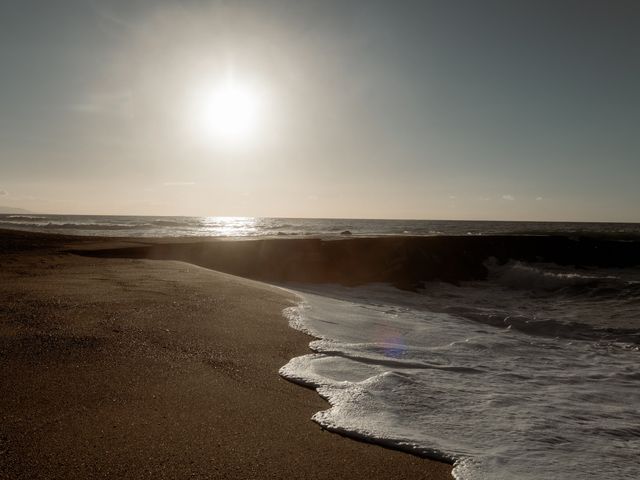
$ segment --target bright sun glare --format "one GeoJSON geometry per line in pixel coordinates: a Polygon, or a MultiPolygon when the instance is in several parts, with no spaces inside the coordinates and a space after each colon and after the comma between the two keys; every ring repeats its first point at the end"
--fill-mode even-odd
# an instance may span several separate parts
{"type": "Polygon", "coordinates": [[[225,82],[202,91],[195,97],[195,118],[197,129],[206,141],[210,141],[229,146],[243,146],[255,140],[262,118],[263,100],[254,87],[228,78],[225,82]]]}

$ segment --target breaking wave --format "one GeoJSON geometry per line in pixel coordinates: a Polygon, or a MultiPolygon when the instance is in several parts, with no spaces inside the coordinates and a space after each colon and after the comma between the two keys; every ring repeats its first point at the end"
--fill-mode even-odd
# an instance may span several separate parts
{"type": "Polygon", "coordinates": [[[403,292],[384,284],[356,287],[292,285],[301,298],[299,305],[284,312],[292,326],[318,338],[309,344],[314,353],[293,359],[279,371],[287,379],[315,389],[329,402],[329,408],[314,415],[312,419],[328,430],[420,455],[454,463],[454,478],[461,480],[632,479],[640,478],[640,463],[637,459],[640,392],[637,388],[640,327],[638,297],[628,296],[624,302],[589,303],[588,296],[565,296],[566,288],[596,288],[597,282],[629,283],[614,271],[580,273],[548,264],[543,268],[514,263],[492,266],[489,280],[454,285],[435,281],[418,293],[403,292]],[[592,332],[577,339],[572,329],[592,332]]]}

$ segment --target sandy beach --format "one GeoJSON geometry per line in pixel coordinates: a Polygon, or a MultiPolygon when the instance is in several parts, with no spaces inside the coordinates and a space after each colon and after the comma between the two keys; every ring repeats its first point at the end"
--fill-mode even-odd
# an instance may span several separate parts
{"type": "Polygon", "coordinates": [[[0,405],[0,479],[107,478],[397,478],[450,479],[451,466],[356,441],[323,431],[309,417],[328,406],[315,392],[287,382],[278,376],[278,369],[293,357],[308,352],[309,337],[288,327],[280,312],[296,300],[277,287],[177,261],[91,257],[68,253],[72,250],[133,246],[135,242],[104,239],[83,239],[3,231],[0,235],[0,405]]]}

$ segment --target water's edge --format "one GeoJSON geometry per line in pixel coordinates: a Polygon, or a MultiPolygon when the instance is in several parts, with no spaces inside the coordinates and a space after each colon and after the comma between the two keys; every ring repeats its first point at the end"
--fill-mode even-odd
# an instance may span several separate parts
{"type": "MultiPolygon", "coordinates": [[[[286,380],[303,387],[315,390],[318,395],[329,403],[330,408],[316,413],[310,418],[325,430],[359,441],[372,444],[399,451],[420,457],[449,464],[455,468],[458,458],[448,453],[389,438],[384,438],[373,435],[369,435],[353,430],[346,429],[331,423],[323,423],[321,417],[335,407],[330,396],[323,391],[322,383],[312,381],[296,374],[296,363],[307,358],[313,358],[322,354],[314,353],[295,357],[278,370],[279,375],[286,380]]],[[[306,334],[315,339],[322,339],[321,335],[309,329],[302,321],[300,312],[305,303],[304,297],[298,292],[283,287],[279,287],[298,298],[298,303],[294,306],[285,308],[282,313],[291,328],[306,334]]],[[[313,339],[308,346],[314,352],[313,339]]]]}
{"type": "Polygon", "coordinates": [[[290,327],[313,337],[309,344],[311,353],[293,358],[278,371],[284,379],[314,390],[330,405],[310,418],[328,431],[358,440],[453,465],[452,476],[459,480],[571,478],[636,478],[637,462],[633,461],[638,417],[633,405],[639,397],[633,386],[638,377],[635,365],[636,340],[613,327],[631,314],[637,301],[636,280],[626,279],[627,288],[618,288],[613,296],[609,290],[612,276],[595,277],[592,272],[564,273],[549,266],[542,271],[516,263],[506,266],[492,266],[491,281],[457,286],[431,282],[426,292],[406,292],[385,284],[357,286],[285,284],[285,290],[297,299],[297,304],[282,311],[290,327]],[[564,335],[547,316],[561,322],[571,320],[577,314],[583,323],[570,325],[595,335],[564,335]],[[523,279],[534,280],[538,289],[531,296],[528,283],[522,286],[523,279]],[[596,306],[601,304],[613,320],[603,320],[596,306]],[[492,321],[504,309],[503,322],[492,321]]]}

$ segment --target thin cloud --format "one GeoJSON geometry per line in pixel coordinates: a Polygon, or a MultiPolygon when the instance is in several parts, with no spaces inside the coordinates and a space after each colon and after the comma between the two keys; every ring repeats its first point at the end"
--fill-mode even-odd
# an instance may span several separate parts
{"type": "Polygon", "coordinates": [[[502,199],[508,201],[514,201],[515,199],[514,195],[506,194],[501,196],[502,199]]]}
{"type": "Polygon", "coordinates": [[[105,21],[108,26],[116,27],[116,31],[123,30],[131,31],[135,31],[135,26],[131,23],[127,21],[121,16],[115,13],[104,8],[104,5],[99,4],[97,0],[91,0],[90,3],[98,17],[105,21]]]}
{"type": "Polygon", "coordinates": [[[132,117],[132,95],[130,91],[119,91],[117,92],[105,92],[95,93],[88,95],[77,102],[69,105],[69,109],[75,112],[83,114],[100,115],[107,115],[123,117],[132,117]]]}
{"type": "Polygon", "coordinates": [[[164,182],[163,185],[165,187],[176,187],[191,186],[196,184],[196,182],[184,182],[177,181],[179,182],[164,182]]]}
{"type": "Polygon", "coordinates": [[[538,201],[542,201],[543,199],[543,197],[539,196],[534,200],[538,201]]]}

